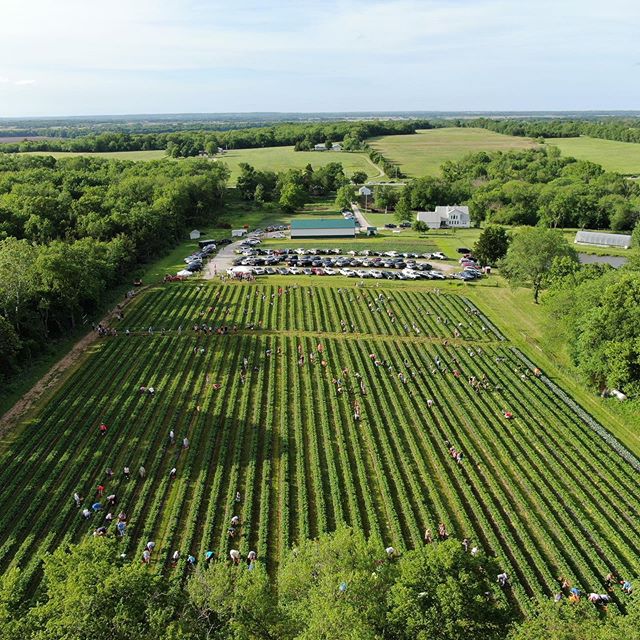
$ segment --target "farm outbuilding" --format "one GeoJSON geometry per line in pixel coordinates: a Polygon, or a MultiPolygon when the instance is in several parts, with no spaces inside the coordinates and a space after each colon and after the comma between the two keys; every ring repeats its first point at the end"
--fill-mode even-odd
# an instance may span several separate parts
{"type": "Polygon", "coordinates": [[[293,220],[291,224],[291,238],[301,238],[342,237],[355,237],[355,221],[352,219],[340,219],[311,218],[307,219],[293,220]]]}
{"type": "Polygon", "coordinates": [[[581,230],[576,233],[574,243],[579,244],[586,244],[604,247],[620,248],[627,249],[631,247],[632,236],[630,235],[583,231],[581,230]]]}
{"type": "Polygon", "coordinates": [[[195,229],[190,232],[190,239],[192,240],[196,240],[200,238],[201,237],[201,233],[199,230],[195,229]]]}

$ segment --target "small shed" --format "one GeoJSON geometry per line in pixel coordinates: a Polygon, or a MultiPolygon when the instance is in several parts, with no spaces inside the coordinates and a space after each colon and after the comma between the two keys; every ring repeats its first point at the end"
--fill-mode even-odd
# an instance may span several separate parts
{"type": "Polygon", "coordinates": [[[367,236],[375,236],[377,232],[377,227],[373,226],[369,226],[366,228],[367,236]]]}
{"type": "Polygon", "coordinates": [[[190,239],[193,240],[197,240],[201,237],[201,233],[199,230],[195,229],[190,232],[190,239]]]}
{"type": "Polygon", "coordinates": [[[627,249],[631,247],[632,235],[614,234],[603,232],[591,232],[582,230],[577,232],[574,242],[576,244],[586,244],[604,247],[620,248],[627,249]]]}
{"type": "Polygon", "coordinates": [[[363,186],[359,188],[358,192],[360,196],[369,197],[371,196],[373,192],[370,188],[366,186],[363,186]]]}
{"type": "Polygon", "coordinates": [[[233,229],[232,232],[232,237],[240,237],[244,236],[247,232],[247,229],[241,228],[239,229],[233,229]]]}

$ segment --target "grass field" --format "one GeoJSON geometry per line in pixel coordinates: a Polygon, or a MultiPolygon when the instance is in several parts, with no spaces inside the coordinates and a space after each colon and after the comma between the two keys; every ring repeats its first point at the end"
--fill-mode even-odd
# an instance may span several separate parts
{"type": "Polygon", "coordinates": [[[557,146],[563,155],[570,156],[583,160],[587,160],[601,165],[607,170],[635,176],[640,175],[640,144],[629,143],[586,137],[576,138],[553,138],[546,140],[547,144],[557,146]]]}
{"type": "Polygon", "coordinates": [[[381,152],[392,161],[398,163],[402,171],[409,176],[414,177],[439,174],[442,163],[448,160],[458,160],[469,153],[481,151],[503,151],[533,147],[534,143],[529,139],[504,135],[478,128],[441,128],[443,129],[419,130],[416,134],[410,135],[386,136],[369,139],[370,145],[381,152]]]}
{"type": "Polygon", "coordinates": [[[292,147],[270,147],[268,148],[230,150],[226,152],[216,160],[226,163],[231,171],[231,178],[232,184],[240,173],[239,164],[245,162],[260,170],[269,170],[278,172],[290,169],[302,169],[310,164],[315,168],[321,167],[332,162],[338,162],[342,164],[347,175],[351,175],[355,171],[365,171],[369,177],[381,175],[381,170],[371,163],[366,155],[362,153],[334,152],[295,152],[292,147]]]}
{"type": "MultiPolygon", "coordinates": [[[[104,521],[104,512],[85,521],[73,504],[72,493],[79,490],[90,506],[99,482],[119,498],[113,512],[126,511],[129,525],[121,549],[132,558],[139,557],[147,540],[156,540],[155,567],[169,569],[170,554],[177,548],[185,559],[189,551],[201,559],[206,550],[253,549],[273,568],[286,547],[344,523],[362,528],[383,546],[390,544],[400,549],[421,545],[423,529],[444,522],[453,535],[469,538],[497,557],[514,580],[513,596],[523,610],[530,607],[528,596],[557,591],[557,576],[564,573],[585,589],[597,591],[610,567],[625,575],[638,574],[640,492],[629,464],[587,426],[581,413],[550,380],[536,379],[509,337],[463,297],[438,292],[434,286],[337,287],[323,282],[322,287],[295,286],[280,294],[276,285],[183,283],[154,288],[139,297],[118,326],[119,336],[105,339],[16,436],[1,457],[0,568],[21,565],[23,585],[35,586],[43,553],[63,542],[87,536],[104,521]],[[192,331],[193,324],[239,326],[239,332],[220,335],[192,331]],[[240,537],[230,541],[226,530],[233,513],[241,517],[240,537]],[[487,389],[475,392],[468,382],[468,377],[487,378],[487,389]],[[465,453],[462,465],[450,458],[449,445],[465,453]],[[141,385],[156,387],[156,397],[139,394],[141,385]],[[110,426],[106,436],[99,436],[97,427],[103,420],[110,426]],[[173,428],[179,443],[171,446],[167,434],[173,428]],[[130,481],[122,477],[125,464],[134,471],[130,481]],[[105,468],[115,469],[114,479],[106,483],[105,468]],[[354,420],[354,404],[359,403],[362,420],[354,420]],[[504,420],[502,409],[514,412],[514,420],[504,420]],[[148,473],[143,481],[136,473],[142,464],[148,473]],[[187,450],[179,444],[186,435],[191,443],[187,450]],[[172,467],[177,467],[177,479],[168,478],[172,467]],[[241,491],[242,501],[234,504],[235,491],[241,491]]],[[[509,290],[490,304],[502,321],[509,290]]]]}

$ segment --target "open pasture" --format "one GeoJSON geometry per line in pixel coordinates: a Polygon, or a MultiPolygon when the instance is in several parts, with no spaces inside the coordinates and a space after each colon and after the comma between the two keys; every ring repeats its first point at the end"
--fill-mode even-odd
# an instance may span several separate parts
{"type": "Polygon", "coordinates": [[[504,151],[534,147],[535,143],[526,138],[505,135],[479,128],[441,128],[428,130],[419,130],[414,134],[407,135],[385,136],[369,139],[369,144],[390,160],[398,164],[402,172],[411,177],[418,177],[428,175],[439,175],[441,165],[448,160],[458,160],[468,154],[483,151],[504,151]]]}
{"type": "Polygon", "coordinates": [[[61,543],[86,536],[103,523],[106,509],[85,520],[71,498],[79,490],[85,507],[95,502],[98,483],[118,497],[113,512],[126,511],[129,526],[121,550],[132,558],[140,555],[148,539],[155,539],[154,568],[186,572],[184,560],[189,552],[201,560],[205,551],[256,550],[259,558],[274,568],[285,548],[344,523],[361,528],[385,546],[390,544],[401,550],[422,544],[425,526],[437,533],[438,523],[497,557],[513,579],[513,597],[523,610],[530,608],[529,596],[557,591],[557,577],[564,574],[587,590],[599,591],[609,570],[637,576],[640,493],[631,463],[588,426],[584,412],[547,378],[533,376],[532,366],[468,299],[432,289],[400,289],[177,283],[143,293],[117,325],[118,335],[103,339],[96,350],[33,417],[3,454],[1,463],[0,567],[20,565],[25,588],[36,586],[43,554],[61,543]],[[242,522],[236,538],[230,539],[227,530],[233,514],[242,522]],[[169,569],[173,550],[182,552],[178,569],[169,569]],[[460,463],[451,457],[450,446],[465,454],[460,463]],[[154,397],[139,392],[141,386],[156,388],[154,397]],[[110,427],[103,437],[97,429],[103,421],[110,427]],[[108,466],[116,472],[112,480],[104,476],[108,466]],[[131,467],[131,480],[123,476],[124,465],[131,467]],[[147,469],[144,480],[137,475],[140,465],[147,469]],[[169,431],[174,430],[177,444],[170,444],[169,431]]]}
{"type": "Polygon", "coordinates": [[[547,144],[557,146],[563,155],[574,157],[580,160],[587,160],[601,165],[607,170],[635,176],[640,175],[640,144],[615,141],[582,136],[574,138],[552,138],[547,140],[547,144]]]}

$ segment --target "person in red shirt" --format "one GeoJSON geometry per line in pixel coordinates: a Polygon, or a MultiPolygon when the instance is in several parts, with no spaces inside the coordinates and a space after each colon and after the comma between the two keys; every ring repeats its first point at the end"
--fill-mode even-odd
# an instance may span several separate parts
{"type": "Polygon", "coordinates": [[[107,431],[108,428],[106,424],[102,423],[99,427],[99,430],[101,435],[105,435],[107,431]]]}
{"type": "Polygon", "coordinates": [[[100,484],[97,487],[97,495],[99,496],[103,496],[104,490],[104,486],[100,484]]]}

